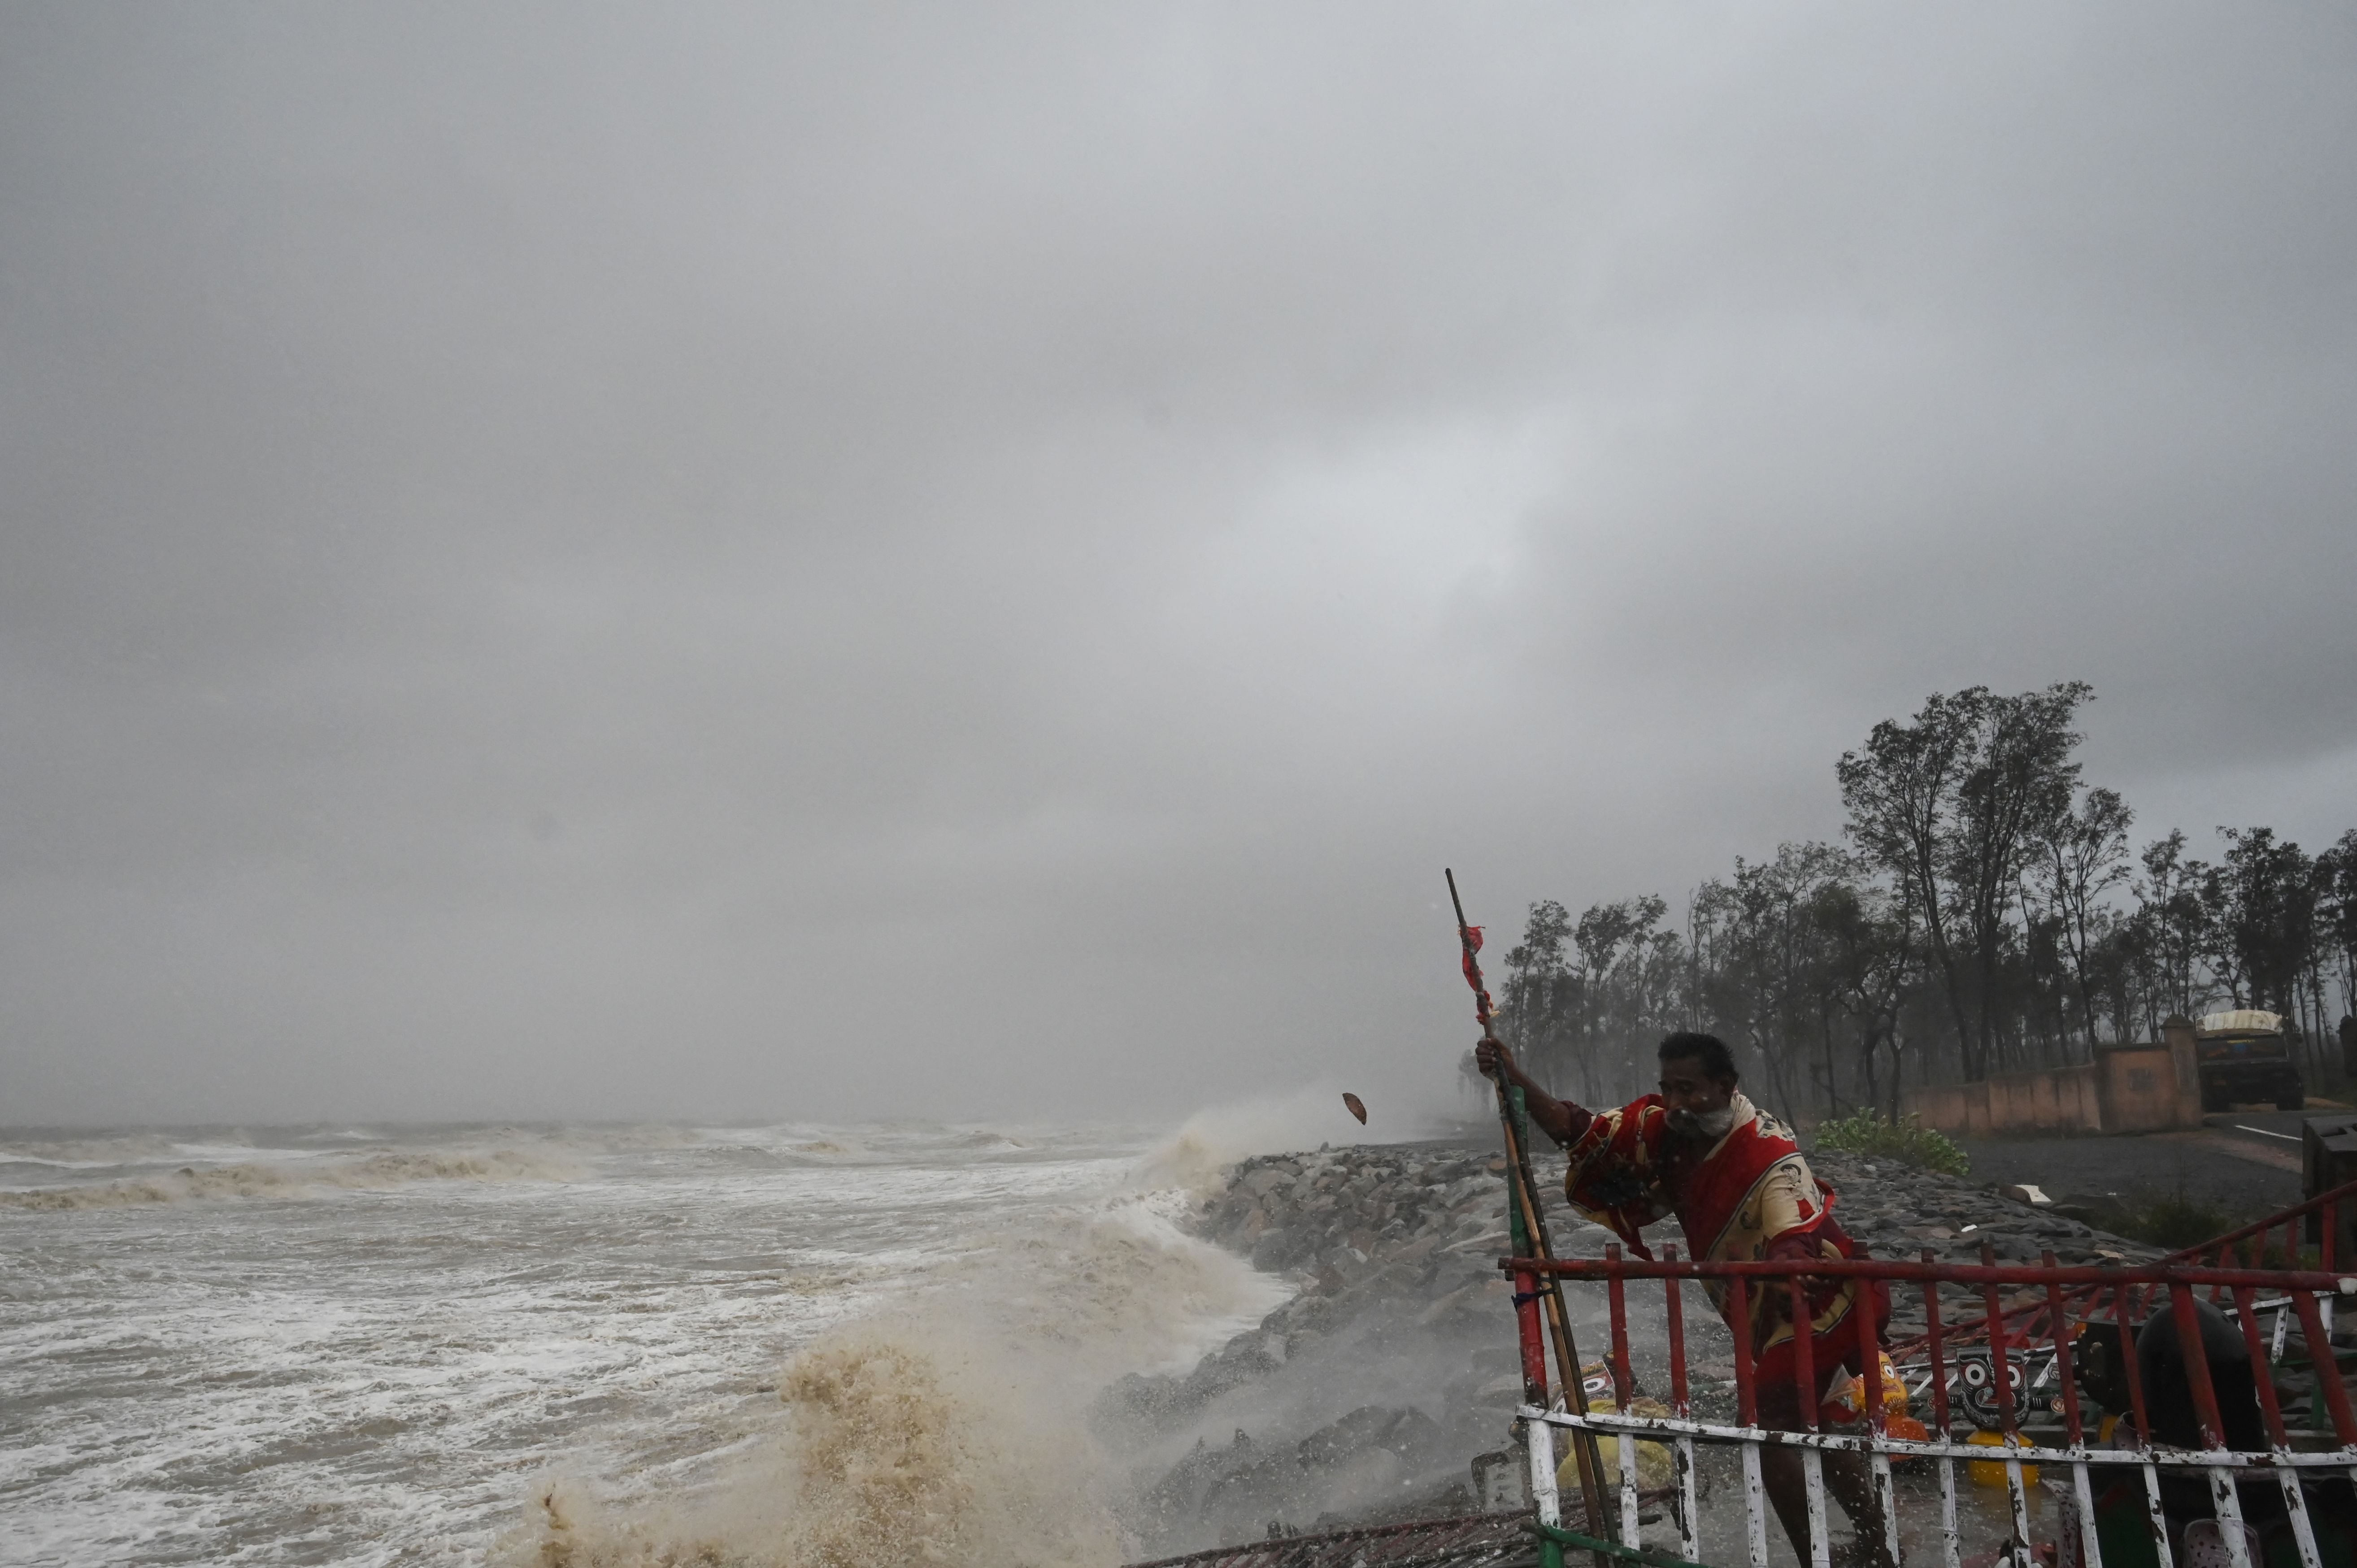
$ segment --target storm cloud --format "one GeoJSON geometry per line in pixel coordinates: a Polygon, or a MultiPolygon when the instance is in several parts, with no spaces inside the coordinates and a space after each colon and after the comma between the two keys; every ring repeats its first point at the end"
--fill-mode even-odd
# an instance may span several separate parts
{"type": "Polygon", "coordinates": [[[435,1116],[1152,1116],[1325,1079],[1389,1110],[1442,1100],[1470,1031],[1439,875],[1453,864],[1480,918],[1511,929],[1530,899],[1671,895],[1786,839],[1838,832],[1834,757],[1934,690],[2090,680],[2088,777],[2126,791],[2146,830],[2265,822],[2312,846],[2356,822],[2357,21],[2298,6],[85,6],[0,12],[0,1122],[435,1116]]]}

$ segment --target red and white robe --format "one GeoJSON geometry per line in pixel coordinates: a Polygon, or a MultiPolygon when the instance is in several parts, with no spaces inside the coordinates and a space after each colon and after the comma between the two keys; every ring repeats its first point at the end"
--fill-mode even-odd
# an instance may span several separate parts
{"type": "MultiPolygon", "coordinates": [[[[1812,1174],[1789,1126],[1736,1092],[1732,1100],[1734,1125],[1706,1149],[1696,1139],[1673,1136],[1661,1096],[1652,1093],[1619,1110],[1597,1112],[1570,1145],[1565,1194],[1575,1208],[1618,1234],[1639,1257],[1652,1257],[1640,1237],[1641,1227],[1674,1213],[1694,1257],[1711,1261],[1855,1257],[1863,1253],[1831,1216],[1836,1194],[1812,1174]]],[[[1749,1337],[1756,1376],[1762,1383],[1793,1378],[1791,1296],[1779,1282],[1753,1280],[1747,1294],[1749,1325],[1729,1325],[1749,1337]]],[[[1857,1281],[1823,1282],[1809,1293],[1813,1322],[1813,1362],[1821,1389],[1836,1366],[1862,1369],[1856,1321],[1857,1281]]],[[[1887,1289],[1878,1289],[1873,1309],[1878,1340],[1889,1316],[1887,1289]]],[[[1724,1316],[1730,1302],[1724,1282],[1711,1281],[1707,1294],[1724,1316]]]]}

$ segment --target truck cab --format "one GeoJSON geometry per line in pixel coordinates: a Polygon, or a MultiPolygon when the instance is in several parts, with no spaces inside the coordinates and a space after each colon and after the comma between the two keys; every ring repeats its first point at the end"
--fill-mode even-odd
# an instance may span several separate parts
{"type": "Polygon", "coordinates": [[[2196,1027],[2197,1060],[2202,1109],[2206,1112],[2225,1111],[2237,1102],[2268,1101],[2284,1110],[2298,1110],[2304,1106],[2304,1086],[2291,1053],[2289,1038],[2280,1015],[2252,1008],[2208,1014],[2196,1027]]]}

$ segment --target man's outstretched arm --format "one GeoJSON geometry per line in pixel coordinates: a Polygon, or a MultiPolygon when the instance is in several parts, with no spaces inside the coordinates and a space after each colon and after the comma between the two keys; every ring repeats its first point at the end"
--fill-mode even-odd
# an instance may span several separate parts
{"type": "Polygon", "coordinates": [[[1509,1083],[1523,1090],[1531,1121],[1561,1146],[1569,1144],[1583,1133],[1594,1118],[1591,1112],[1575,1103],[1556,1099],[1523,1072],[1515,1062],[1510,1049],[1493,1036],[1484,1036],[1476,1047],[1477,1063],[1484,1073],[1502,1072],[1509,1083]]]}

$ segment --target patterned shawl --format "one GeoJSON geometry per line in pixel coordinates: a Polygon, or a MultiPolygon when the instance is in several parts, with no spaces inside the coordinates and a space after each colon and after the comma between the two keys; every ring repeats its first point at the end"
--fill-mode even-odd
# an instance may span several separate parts
{"type": "MultiPolygon", "coordinates": [[[[1618,1234],[1639,1258],[1652,1257],[1640,1236],[1641,1227],[1674,1213],[1694,1258],[1714,1261],[1759,1261],[1778,1242],[1778,1256],[1790,1256],[1797,1243],[1827,1259],[1855,1256],[1857,1250],[1830,1215],[1835,1194],[1813,1176],[1790,1128],[1738,1092],[1733,1098],[1734,1127],[1706,1151],[1671,1134],[1666,1110],[1658,1094],[1649,1094],[1620,1110],[1599,1112],[1569,1151],[1565,1194],[1575,1208],[1618,1234]]],[[[1781,1289],[1748,1293],[1755,1358],[1792,1339],[1788,1295],[1781,1289]]],[[[1823,1338],[1843,1325],[1856,1299],[1854,1281],[1811,1291],[1814,1334],[1823,1338]]],[[[1815,1362],[1827,1369],[1854,1346],[1820,1346],[1815,1362]]],[[[1724,1312],[1726,1292],[1720,1282],[1710,1282],[1709,1296],[1724,1312]]]]}

